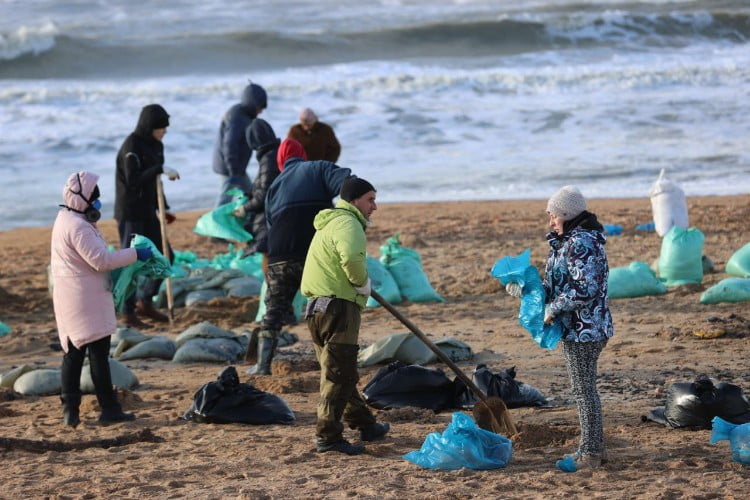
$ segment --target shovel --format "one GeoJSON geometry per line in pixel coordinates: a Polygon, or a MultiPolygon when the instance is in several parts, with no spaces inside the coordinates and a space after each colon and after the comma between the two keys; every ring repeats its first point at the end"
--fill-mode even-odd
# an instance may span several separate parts
{"type": "MultiPolygon", "coordinates": [[[[166,221],[166,212],[163,186],[160,174],[156,179],[158,209],[162,242],[162,254],[169,260],[169,246],[167,238],[166,221]]],[[[171,277],[165,278],[169,321],[171,326],[174,320],[174,303],[171,277]]]]}
{"type": "Polygon", "coordinates": [[[474,411],[475,419],[481,428],[500,434],[504,427],[509,437],[517,434],[517,430],[511,418],[506,405],[500,397],[489,397],[482,392],[464,372],[414,324],[397,310],[375,290],[371,290],[371,296],[400,321],[435,354],[442,361],[449,366],[459,379],[479,398],[482,408],[475,407],[474,411]]]}

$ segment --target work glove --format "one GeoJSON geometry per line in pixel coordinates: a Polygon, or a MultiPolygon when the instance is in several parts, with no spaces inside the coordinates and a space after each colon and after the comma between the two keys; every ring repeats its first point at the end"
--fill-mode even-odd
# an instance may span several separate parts
{"type": "Polygon", "coordinates": [[[509,282],[505,287],[507,293],[512,296],[517,298],[521,298],[522,296],[522,287],[520,284],[513,282],[509,282]]]}
{"type": "Polygon", "coordinates": [[[544,314],[544,318],[543,322],[548,325],[552,323],[554,316],[554,314],[551,309],[551,305],[547,304],[545,307],[544,314]]]}
{"type": "Polygon", "coordinates": [[[370,296],[371,292],[371,281],[369,277],[368,278],[365,284],[359,287],[354,287],[355,291],[360,295],[366,296],[370,296]]]}
{"type": "Polygon", "coordinates": [[[243,219],[245,218],[246,214],[246,210],[244,206],[245,205],[239,205],[238,207],[233,210],[232,215],[238,218],[243,219]]]}
{"type": "Polygon", "coordinates": [[[170,212],[165,212],[165,219],[167,224],[172,224],[177,218],[175,215],[170,212]]]}
{"type": "Polygon", "coordinates": [[[144,247],[142,248],[136,248],[137,258],[137,260],[142,261],[146,261],[150,259],[152,257],[153,253],[152,249],[149,247],[144,247]]]}
{"type": "Polygon", "coordinates": [[[169,180],[173,181],[181,178],[177,170],[167,167],[163,167],[163,173],[167,176],[169,180]]]}

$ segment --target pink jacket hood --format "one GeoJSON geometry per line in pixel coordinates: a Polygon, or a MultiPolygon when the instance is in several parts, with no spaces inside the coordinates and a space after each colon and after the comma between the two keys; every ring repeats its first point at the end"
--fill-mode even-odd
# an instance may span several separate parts
{"type": "Polygon", "coordinates": [[[63,190],[63,201],[65,206],[79,212],[84,212],[89,205],[86,200],[90,198],[99,180],[99,175],[86,171],[81,171],[76,173],[71,174],[67,180],[63,190]]]}

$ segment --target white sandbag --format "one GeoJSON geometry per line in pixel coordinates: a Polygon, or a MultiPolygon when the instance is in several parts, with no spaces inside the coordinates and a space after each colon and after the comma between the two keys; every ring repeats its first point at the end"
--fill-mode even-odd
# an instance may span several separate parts
{"type": "Polygon", "coordinates": [[[13,388],[15,381],[22,375],[28,372],[32,371],[36,369],[36,367],[32,365],[24,364],[13,369],[1,375],[0,376],[0,387],[5,388],[13,388]]]}
{"type": "Polygon", "coordinates": [[[189,340],[196,338],[228,338],[232,339],[238,336],[233,331],[222,329],[206,320],[197,324],[192,325],[182,332],[175,340],[176,346],[178,349],[189,340]]]}
{"type": "Polygon", "coordinates": [[[226,295],[232,297],[242,297],[259,296],[262,285],[262,282],[257,278],[253,276],[242,276],[244,277],[234,278],[225,282],[223,287],[226,291],[226,295]]]}
{"type": "MultiPolygon", "coordinates": [[[[140,384],[135,374],[126,366],[115,359],[109,358],[109,363],[112,381],[112,383],[115,387],[123,389],[131,389],[140,384]]],[[[91,375],[90,366],[87,362],[83,367],[80,380],[80,389],[82,393],[90,394],[95,393],[95,389],[91,375]]]]}
{"type": "Polygon", "coordinates": [[[656,234],[663,237],[674,225],[686,230],[689,226],[687,205],[684,192],[678,185],[664,177],[665,171],[666,170],[662,169],[657,180],[653,185],[649,193],[651,202],[656,234]]]}
{"type": "Polygon", "coordinates": [[[245,336],[235,336],[235,338],[192,338],[182,344],[177,350],[172,361],[178,363],[205,362],[236,362],[246,352],[248,344],[248,338],[245,336]]]}
{"type": "Polygon", "coordinates": [[[59,394],[61,391],[61,371],[58,369],[36,369],[23,374],[17,378],[13,386],[13,390],[24,395],[42,395],[59,394]]]}
{"type": "Polygon", "coordinates": [[[219,297],[224,297],[225,293],[223,289],[202,289],[189,292],[185,298],[185,306],[189,307],[197,303],[206,302],[212,299],[219,297]]]}
{"type": "Polygon", "coordinates": [[[123,350],[116,358],[121,361],[125,361],[134,359],[155,358],[171,360],[177,350],[175,342],[170,338],[162,336],[158,336],[133,345],[127,349],[123,350]]]}

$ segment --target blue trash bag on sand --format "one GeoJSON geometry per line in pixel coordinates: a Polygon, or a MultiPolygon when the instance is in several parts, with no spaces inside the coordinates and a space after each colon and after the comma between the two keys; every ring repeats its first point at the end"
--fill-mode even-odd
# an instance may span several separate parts
{"type": "Polygon", "coordinates": [[[441,434],[436,432],[428,435],[420,449],[405,454],[403,458],[422,467],[438,470],[454,470],[464,468],[479,470],[487,470],[505,467],[510,461],[512,457],[512,444],[509,439],[501,435],[479,428],[471,417],[461,412],[454,412],[452,420],[447,429],[441,434]]]}
{"type": "Polygon", "coordinates": [[[663,237],[661,250],[658,262],[659,276],[668,287],[677,286],[693,283],[701,283],[703,278],[703,262],[702,255],[704,239],[703,233],[695,227],[684,229],[674,225],[663,237]]]}
{"type": "Polygon", "coordinates": [[[704,291],[699,300],[701,304],[714,304],[722,302],[734,303],[739,302],[750,301],[750,278],[726,278],[704,291]]]}
{"type": "Polygon", "coordinates": [[[492,268],[491,274],[499,280],[504,286],[513,281],[522,286],[522,294],[519,315],[519,323],[529,332],[536,343],[541,347],[551,350],[555,349],[562,336],[562,328],[559,319],[555,318],[551,325],[544,325],[545,294],[541,279],[535,267],[530,264],[530,249],[527,249],[516,257],[508,256],[499,259],[492,268]]]}
{"type": "Polygon", "coordinates": [[[744,278],[750,278],[750,243],[747,243],[733,254],[727,262],[725,268],[725,273],[744,278]]]}
{"type": "Polygon", "coordinates": [[[668,291],[666,285],[659,280],[653,270],[651,270],[647,264],[641,261],[634,261],[628,266],[611,268],[609,273],[608,286],[608,297],[611,299],[640,297],[649,295],[664,294],[668,291]]]}
{"type": "Polygon", "coordinates": [[[712,432],[710,438],[710,443],[713,444],[720,441],[729,440],[732,454],[732,460],[744,465],[750,465],[750,423],[747,423],[739,425],[731,423],[717,416],[712,419],[712,432]]]}

